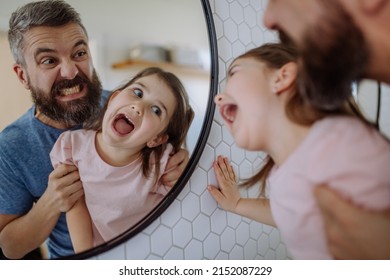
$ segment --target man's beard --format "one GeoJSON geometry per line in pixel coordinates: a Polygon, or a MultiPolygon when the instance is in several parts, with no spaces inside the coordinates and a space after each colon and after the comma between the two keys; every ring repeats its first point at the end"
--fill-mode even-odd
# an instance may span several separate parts
{"type": "Polygon", "coordinates": [[[74,79],[55,82],[49,94],[36,87],[31,86],[31,92],[33,101],[40,112],[50,119],[63,123],[67,127],[71,127],[81,124],[90,118],[96,117],[100,109],[100,102],[102,87],[95,70],[93,72],[92,81],[89,80],[84,74],[80,73],[74,79]],[[86,95],[79,99],[68,101],[58,101],[56,97],[59,93],[61,89],[70,88],[79,85],[81,91],[83,87],[87,86],[87,91],[86,95]]]}
{"type": "MultiPolygon", "coordinates": [[[[300,77],[298,81],[300,91],[314,107],[323,110],[334,110],[340,108],[351,95],[352,87],[352,83],[360,79],[367,69],[369,57],[369,51],[363,35],[350,16],[341,5],[336,1],[328,0],[321,3],[324,7],[324,15],[315,26],[308,28],[303,41],[302,46],[298,46],[301,57],[299,64],[299,73],[300,77]]],[[[292,43],[285,34],[281,34],[281,41],[292,45],[292,43]]]]}

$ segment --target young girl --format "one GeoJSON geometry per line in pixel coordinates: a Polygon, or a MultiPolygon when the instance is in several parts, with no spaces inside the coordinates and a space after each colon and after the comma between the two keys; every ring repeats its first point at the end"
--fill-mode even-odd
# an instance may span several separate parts
{"type": "Polygon", "coordinates": [[[220,157],[213,163],[220,189],[209,185],[209,192],[224,209],[279,228],[281,235],[293,257],[297,259],[332,259],[327,247],[321,214],[313,195],[314,187],[323,184],[329,185],[357,204],[370,209],[377,210],[390,207],[390,144],[367,122],[363,120],[351,99],[340,108],[330,111],[318,111],[307,104],[299,93],[298,84],[297,52],[281,44],[265,44],[242,55],[233,61],[228,71],[228,76],[225,92],[216,96],[215,101],[227,127],[232,134],[238,146],[249,150],[266,152],[268,156],[260,172],[242,184],[248,186],[262,182],[261,195],[257,199],[241,198],[236,185],[236,179],[234,171],[226,158],[220,157]],[[264,187],[267,179],[269,184],[269,200],[265,195],[264,187]]]}
{"type": "Polygon", "coordinates": [[[89,124],[83,130],[67,131],[60,136],[53,148],[51,154],[52,164],[65,163],[77,165],[84,189],[85,199],[80,199],[66,214],[67,222],[72,242],[75,252],[80,252],[109,240],[119,235],[136,223],[155,207],[169,189],[159,182],[166,165],[170,153],[179,150],[184,143],[186,135],[194,114],[189,104],[187,95],[183,86],[175,75],[157,68],[147,68],[139,73],[127,83],[112,93],[99,119],[94,123],[89,124]]]}

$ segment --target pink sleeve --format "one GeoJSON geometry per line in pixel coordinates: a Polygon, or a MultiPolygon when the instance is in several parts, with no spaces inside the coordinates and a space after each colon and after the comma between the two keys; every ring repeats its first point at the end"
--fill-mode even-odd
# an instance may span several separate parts
{"type": "Polygon", "coordinates": [[[71,131],[66,131],[60,135],[53,147],[50,153],[50,157],[53,167],[55,168],[60,164],[65,164],[74,165],[73,159],[72,156],[72,142],[71,131]]]}

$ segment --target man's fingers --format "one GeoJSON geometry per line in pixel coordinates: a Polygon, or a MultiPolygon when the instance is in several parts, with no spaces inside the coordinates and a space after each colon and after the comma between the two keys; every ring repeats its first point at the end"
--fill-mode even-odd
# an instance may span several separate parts
{"type": "Polygon", "coordinates": [[[336,220],[340,215],[344,211],[348,210],[348,206],[343,200],[335,191],[330,188],[326,186],[319,186],[315,189],[314,194],[317,200],[319,206],[323,214],[325,219],[336,220]]]}
{"type": "Polygon", "coordinates": [[[63,177],[68,174],[77,170],[79,169],[76,166],[67,164],[59,164],[54,170],[51,175],[57,178],[59,178],[63,177]]]}
{"type": "Polygon", "coordinates": [[[189,152],[183,148],[176,153],[171,156],[167,164],[166,169],[167,170],[171,170],[169,169],[174,168],[177,166],[178,166],[182,169],[180,170],[183,171],[189,160],[189,152]]]}
{"type": "Polygon", "coordinates": [[[62,212],[66,212],[70,210],[74,205],[78,199],[80,199],[83,195],[84,193],[81,182],[79,181],[67,187],[65,192],[63,193],[64,199],[63,198],[64,204],[61,210],[62,212]]]}
{"type": "Polygon", "coordinates": [[[178,179],[181,175],[182,171],[180,171],[179,167],[175,167],[177,168],[171,170],[167,173],[162,176],[161,178],[161,182],[165,185],[169,187],[173,187],[177,181],[178,179]]]}

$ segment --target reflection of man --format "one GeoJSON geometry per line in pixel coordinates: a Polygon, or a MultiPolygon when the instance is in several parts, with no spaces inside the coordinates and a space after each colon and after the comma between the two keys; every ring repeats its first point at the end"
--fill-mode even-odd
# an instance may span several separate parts
{"type": "MultiPolygon", "coordinates": [[[[302,53],[302,72],[305,82],[311,82],[306,85],[307,97],[315,106],[325,109],[331,107],[343,100],[344,96],[340,93],[354,81],[360,78],[368,78],[375,79],[390,83],[390,70],[389,66],[390,58],[390,1],[383,0],[375,1],[367,1],[329,0],[325,1],[313,0],[282,0],[278,1],[269,1],[264,17],[264,23],[269,28],[279,30],[282,41],[293,42],[302,53]]],[[[328,188],[321,186],[316,192],[319,203],[322,208],[325,220],[330,252],[337,258],[357,258],[390,259],[390,210],[383,213],[373,213],[357,208],[343,200],[328,188]]]]}
{"type": "MultiPolygon", "coordinates": [[[[41,1],[24,5],[14,13],[10,20],[9,38],[11,50],[16,61],[14,70],[23,86],[31,91],[34,104],[24,115],[0,133],[0,246],[7,258],[19,258],[38,247],[48,238],[48,247],[51,258],[74,254],[66,225],[65,214],[83,194],[82,186],[76,167],[64,164],[54,170],[50,164],[49,153],[58,136],[65,130],[80,128],[82,123],[90,117],[94,117],[99,110],[101,98],[101,84],[95,72],[89,50],[87,33],[76,11],[64,1],[41,1]]],[[[178,165],[175,171],[168,173],[164,179],[167,185],[173,185],[178,178],[188,160],[188,152],[183,150],[171,158],[168,168],[173,165],[178,165]]]]}

